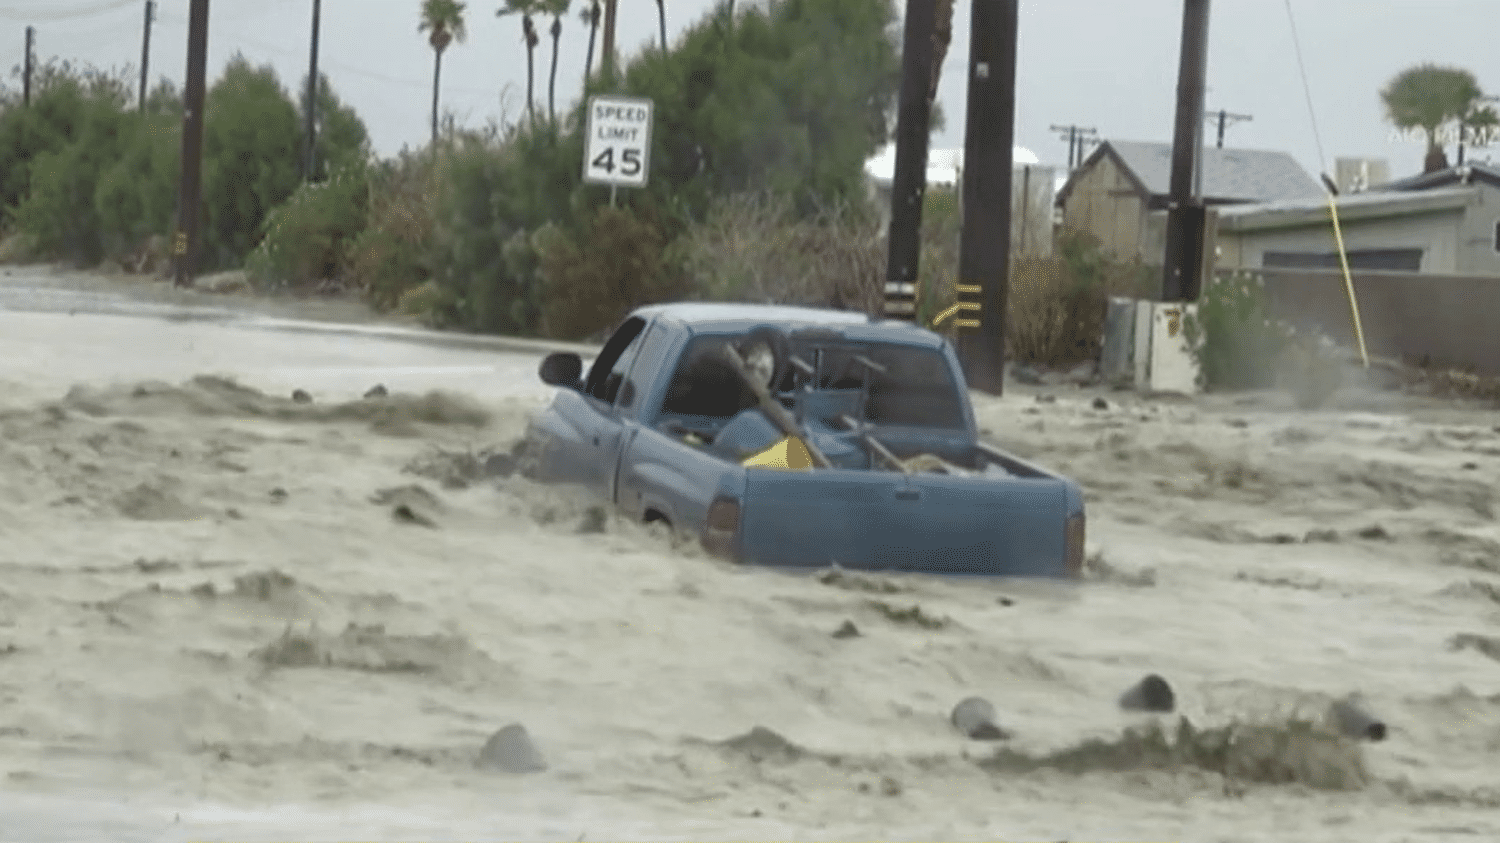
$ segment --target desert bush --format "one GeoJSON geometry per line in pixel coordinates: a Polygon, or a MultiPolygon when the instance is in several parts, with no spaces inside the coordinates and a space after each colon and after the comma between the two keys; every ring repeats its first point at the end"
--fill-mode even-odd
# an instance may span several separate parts
{"type": "Polygon", "coordinates": [[[437,177],[431,156],[404,153],[395,160],[381,163],[371,168],[366,226],[350,245],[348,276],[350,283],[365,291],[368,300],[377,310],[426,314],[436,308],[440,300],[435,294],[406,299],[407,294],[428,284],[432,276],[433,254],[435,247],[435,198],[437,190],[437,177]]]}
{"type": "Polygon", "coordinates": [[[734,194],[715,200],[702,223],[691,226],[674,246],[673,254],[694,285],[693,296],[711,300],[745,301],[840,307],[876,312],[880,305],[880,293],[885,264],[885,234],[876,215],[849,202],[810,218],[799,218],[790,196],[767,192],[734,194]]]}
{"type": "Polygon", "coordinates": [[[246,268],[255,284],[266,286],[304,289],[321,282],[344,282],[355,240],[365,230],[369,192],[369,179],[363,162],[355,161],[343,164],[328,181],[302,184],[290,199],[272,210],[267,220],[265,237],[246,260],[246,268]]]}
{"type": "Polygon", "coordinates": [[[572,218],[570,199],[577,187],[581,140],[564,142],[551,124],[532,129],[459,133],[440,154],[433,277],[444,293],[445,310],[434,315],[436,322],[483,332],[534,333],[540,319],[542,282],[531,244],[531,235],[547,225],[572,218]]]}
{"type": "Polygon", "coordinates": [[[1007,307],[1007,354],[1011,360],[1057,367],[1097,359],[1102,347],[1108,300],[1111,296],[1141,297],[1149,294],[1156,282],[1154,269],[1137,261],[1118,261],[1103,252],[1097,239],[1081,231],[1060,231],[1051,257],[1013,259],[1007,307]]]}
{"type": "Polygon", "coordinates": [[[548,336],[576,339],[591,336],[618,323],[631,309],[644,304],[675,298],[686,292],[686,285],[666,257],[667,238],[659,222],[629,209],[605,207],[592,211],[578,237],[557,226],[547,226],[536,233],[531,244],[545,283],[541,325],[548,336]]]}

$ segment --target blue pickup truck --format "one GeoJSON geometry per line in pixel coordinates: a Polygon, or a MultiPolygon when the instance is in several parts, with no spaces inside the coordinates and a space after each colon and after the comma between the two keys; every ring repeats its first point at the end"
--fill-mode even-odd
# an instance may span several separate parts
{"type": "Polygon", "coordinates": [[[585,485],[631,517],[695,533],[710,553],[742,563],[806,569],[828,567],[946,574],[1077,577],[1084,557],[1084,505],[1077,483],[981,442],[959,361],[947,339],[917,326],[843,311],[768,305],[680,303],[642,307],[626,317],[587,369],[577,353],[555,352],[541,364],[541,380],[560,389],[551,404],[530,421],[524,472],[537,481],[585,485]]]}

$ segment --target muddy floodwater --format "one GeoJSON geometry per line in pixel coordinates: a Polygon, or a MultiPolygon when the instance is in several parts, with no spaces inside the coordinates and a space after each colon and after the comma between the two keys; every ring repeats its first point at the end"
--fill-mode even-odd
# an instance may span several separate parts
{"type": "Polygon", "coordinates": [[[370,316],[356,305],[175,294],[156,286],[14,268],[0,279],[0,840],[567,839],[1413,841],[1500,839],[1500,417],[1493,408],[1348,390],[1322,411],[1299,411],[1278,394],[1163,399],[1078,387],[1007,386],[1006,396],[974,398],[988,439],[1081,481],[1087,500],[1089,562],[1084,583],[969,581],[842,573],[796,576],[720,564],[680,538],[604,516],[592,501],[510,475],[502,459],[551,392],[535,376],[545,345],[445,336],[370,316]],[[518,775],[480,763],[485,742],[508,724],[522,724],[545,768],[518,775]],[[989,701],[1006,739],[970,741],[948,721],[955,703],[975,695],[989,701]],[[1386,727],[1382,741],[1354,740],[1325,721],[1330,704],[1351,694],[1386,727]],[[1121,709],[1120,696],[1150,672],[1169,681],[1176,701],[1170,714],[1121,709]]]}

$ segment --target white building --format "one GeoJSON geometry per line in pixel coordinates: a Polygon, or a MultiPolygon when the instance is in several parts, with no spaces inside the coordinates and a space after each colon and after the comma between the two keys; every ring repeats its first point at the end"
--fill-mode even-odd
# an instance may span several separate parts
{"type": "MultiPolygon", "coordinates": [[[[1054,197],[1068,175],[1060,168],[1041,165],[1038,157],[1025,147],[1015,146],[1013,150],[1012,201],[1012,250],[1017,253],[1046,256],[1051,253],[1052,235],[1055,220],[1054,197]]],[[[964,149],[934,148],[929,150],[926,183],[928,187],[942,186],[955,187],[961,183],[964,149]]],[[[865,168],[872,190],[872,196],[888,214],[895,166],[895,144],[889,144],[879,154],[867,161],[865,168]]]]}

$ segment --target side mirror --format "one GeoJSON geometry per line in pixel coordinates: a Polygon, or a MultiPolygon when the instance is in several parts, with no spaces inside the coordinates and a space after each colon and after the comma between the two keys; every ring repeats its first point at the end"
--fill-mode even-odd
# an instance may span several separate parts
{"type": "Polygon", "coordinates": [[[556,352],[549,355],[542,361],[539,372],[541,380],[548,385],[572,388],[578,387],[583,368],[581,357],[577,353],[567,352],[556,352]]]}

